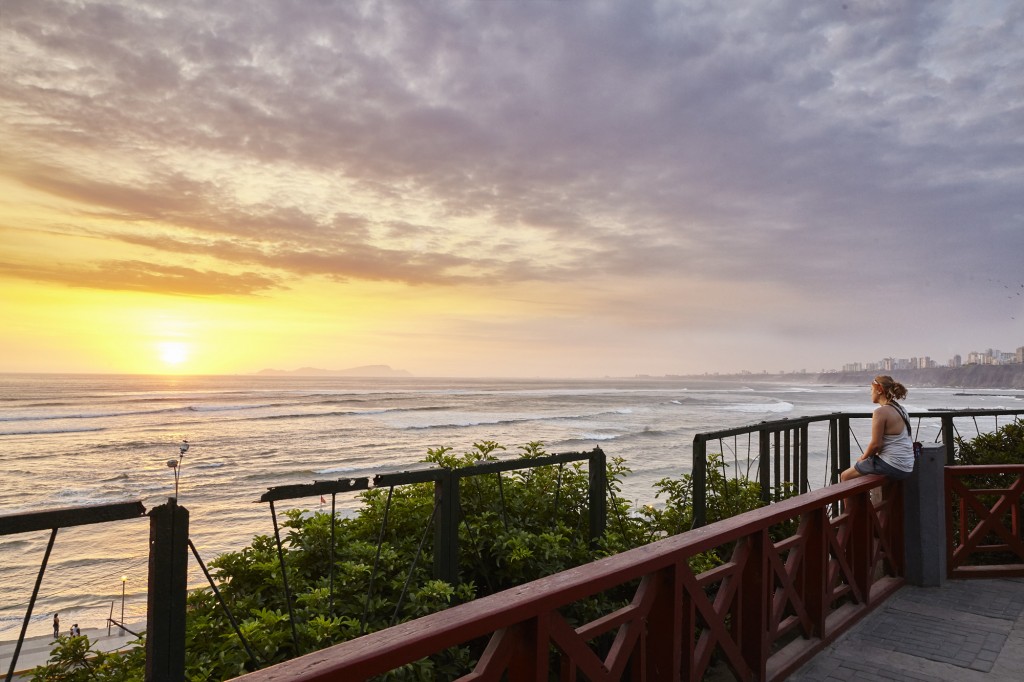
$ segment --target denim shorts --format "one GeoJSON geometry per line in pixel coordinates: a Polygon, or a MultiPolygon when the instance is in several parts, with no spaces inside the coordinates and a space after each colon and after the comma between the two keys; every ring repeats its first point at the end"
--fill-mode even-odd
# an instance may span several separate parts
{"type": "Polygon", "coordinates": [[[907,478],[911,475],[912,471],[905,471],[898,469],[887,463],[877,456],[871,456],[869,458],[855,462],[854,467],[858,472],[864,475],[873,474],[883,475],[896,480],[902,480],[907,478]]]}

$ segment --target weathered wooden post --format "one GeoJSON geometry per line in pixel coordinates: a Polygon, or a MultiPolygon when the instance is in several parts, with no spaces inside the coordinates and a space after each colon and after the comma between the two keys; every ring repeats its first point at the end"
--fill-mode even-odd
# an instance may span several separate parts
{"type": "Polygon", "coordinates": [[[185,678],[185,624],[187,580],[188,536],[189,511],[184,507],[179,506],[173,497],[165,504],[150,510],[150,539],[148,573],[148,601],[145,682],[182,682],[185,678]]]}

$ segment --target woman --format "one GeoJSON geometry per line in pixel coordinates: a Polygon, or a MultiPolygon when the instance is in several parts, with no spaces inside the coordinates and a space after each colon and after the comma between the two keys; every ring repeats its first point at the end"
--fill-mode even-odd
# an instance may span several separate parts
{"type": "Polygon", "coordinates": [[[872,402],[880,405],[875,410],[872,417],[871,439],[863,454],[854,465],[841,474],[841,480],[846,481],[866,474],[880,474],[895,479],[905,479],[912,473],[914,465],[914,454],[909,416],[897,400],[907,397],[907,388],[887,375],[879,375],[871,382],[872,402]]]}

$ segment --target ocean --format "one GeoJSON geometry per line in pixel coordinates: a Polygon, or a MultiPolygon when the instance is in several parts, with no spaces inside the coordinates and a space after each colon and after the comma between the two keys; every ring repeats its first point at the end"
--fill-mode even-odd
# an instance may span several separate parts
{"type": "MultiPolygon", "coordinates": [[[[268,487],[400,470],[423,459],[429,447],[449,446],[460,454],[479,441],[495,441],[508,448],[498,456],[515,457],[523,444],[540,440],[549,453],[588,451],[599,445],[609,457],[623,457],[632,471],[622,492],[634,505],[654,503],[653,481],[690,472],[693,435],[762,421],[835,412],[870,412],[869,387],[731,379],[677,379],[530,380],[224,376],[0,375],[0,515],[138,499],[150,510],[175,494],[174,470],[168,467],[184,439],[190,443],[180,469],[178,501],[190,510],[190,534],[204,560],[246,546],[254,535],[273,533],[268,505],[255,502],[268,487]]],[[[61,624],[103,628],[109,615],[133,624],[145,621],[148,523],[147,519],[59,530],[29,629],[30,636],[49,633],[53,612],[61,613],[61,624]]],[[[0,640],[17,637],[50,533],[44,532],[0,537],[0,640]]],[[[1024,407],[1024,392],[946,389],[912,389],[905,404],[911,412],[942,408],[1013,409],[1024,407]]],[[[810,483],[815,489],[826,484],[824,440],[816,452],[812,443],[810,483]]],[[[354,494],[336,498],[340,514],[354,514],[359,501],[354,494]]],[[[747,455],[745,442],[723,444],[729,462],[747,455]]],[[[924,421],[919,440],[935,441],[939,423],[924,421]]],[[[189,584],[204,585],[202,573],[192,565],[189,584]]],[[[305,509],[321,509],[319,498],[296,502],[305,509]]],[[[867,445],[867,421],[857,441],[867,445]]]]}

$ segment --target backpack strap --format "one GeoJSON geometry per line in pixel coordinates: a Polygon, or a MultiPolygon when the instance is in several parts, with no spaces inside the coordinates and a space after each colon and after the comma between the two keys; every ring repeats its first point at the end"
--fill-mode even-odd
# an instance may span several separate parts
{"type": "Polygon", "coordinates": [[[906,426],[908,435],[912,440],[913,436],[911,424],[908,414],[905,409],[895,401],[890,401],[889,404],[893,406],[898,412],[902,418],[906,426]]]}

